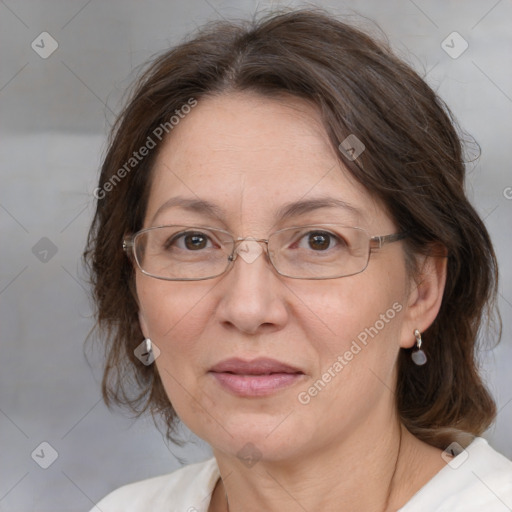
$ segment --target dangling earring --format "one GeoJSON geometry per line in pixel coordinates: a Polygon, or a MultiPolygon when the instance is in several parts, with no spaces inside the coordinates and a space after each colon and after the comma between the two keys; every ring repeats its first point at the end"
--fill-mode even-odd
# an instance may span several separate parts
{"type": "Polygon", "coordinates": [[[420,366],[424,365],[427,361],[427,357],[425,353],[421,348],[422,342],[421,334],[418,329],[414,329],[414,335],[416,339],[416,345],[417,349],[411,355],[412,360],[416,365],[420,366]]]}
{"type": "Polygon", "coordinates": [[[152,342],[150,338],[146,338],[143,342],[145,350],[141,353],[141,360],[146,366],[151,364],[155,360],[153,352],[152,342]]]}
{"type": "Polygon", "coordinates": [[[160,356],[160,351],[157,345],[153,344],[150,338],[145,338],[134,350],[134,354],[136,358],[146,366],[148,366],[155,362],[155,360],[160,356]]]}
{"type": "Polygon", "coordinates": [[[140,361],[146,366],[148,366],[155,362],[155,360],[160,356],[160,351],[157,345],[152,343],[151,338],[145,338],[134,350],[134,354],[136,358],[140,361]]]}

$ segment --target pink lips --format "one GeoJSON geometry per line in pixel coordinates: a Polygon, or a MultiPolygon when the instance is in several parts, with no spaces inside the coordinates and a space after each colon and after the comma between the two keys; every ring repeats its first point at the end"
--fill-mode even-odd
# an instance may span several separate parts
{"type": "Polygon", "coordinates": [[[304,373],[299,369],[273,359],[261,358],[250,361],[246,361],[238,358],[233,358],[221,362],[212,367],[210,372],[223,387],[229,391],[239,396],[246,397],[255,397],[266,396],[291,385],[304,377],[304,373]]]}

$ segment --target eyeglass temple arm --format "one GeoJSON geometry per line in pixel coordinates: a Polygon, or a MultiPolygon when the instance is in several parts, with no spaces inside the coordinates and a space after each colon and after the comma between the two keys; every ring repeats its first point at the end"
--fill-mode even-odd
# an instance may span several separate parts
{"type": "Polygon", "coordinates": [[[123,251],[127,252],[130,249],[134,246],[134,243],[133,238],[129,237],[130,238],[125,238],[122,245],[123,251]]]}
{"type": "Polygon", "coordinates": [[[400,233],[396,233],[388,235],[376,236],[370,238],[371,242],[373,242],[373,248],[381,248],[383,245],[401,240],[407,237],[409,233],[407,232],[402,232],[400,233]]]}

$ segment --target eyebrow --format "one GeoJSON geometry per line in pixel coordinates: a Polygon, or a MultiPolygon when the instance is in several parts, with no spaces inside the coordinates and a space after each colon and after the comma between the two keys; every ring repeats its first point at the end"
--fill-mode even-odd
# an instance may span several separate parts
{"type": "MultiPolygon", "coordinates": [[[[310,199],[303,199],[298,201],[287,203],[282,206],[277,210],[276,215],[277,222],[285,220],[289,218],[299,216],[323,208],[341,208],[359,217],[363,218],[364,216],[361,210],[340,199],[328,196],[323,196],[310,199]]],[[[193,212],[216,218],[225,222],[227,216],[225,210],[219,206],[206,200],[189,198],[178,196],[170,199],[165,202],[159,207],[152,220],[153,224],[158,215],[169,208],[178,207],[193,212]]]]}
{"type": "Polygon", "coordinates": [[[301,200],[283,205],[277,212],[276,216],[279,221],[292,217],[301,215],[323,208],[342,208],[359,217],[363,217],[362,211],[346,202],[340,199],[327,196],[305,200],[301,200]]]}
{"type": "Polygon", "coordinates": [[[153,224],[158,215],[164,211],[173,207],[180,207],[186,210],[206,215],[212,217],[216,217],[222,220],[224,218],[225,214],[224,210],[220,207],[206,200],[187,198],[181,196],[177,196],[169,199],[160,206],[153,217],[152,224],[153,224]]]}

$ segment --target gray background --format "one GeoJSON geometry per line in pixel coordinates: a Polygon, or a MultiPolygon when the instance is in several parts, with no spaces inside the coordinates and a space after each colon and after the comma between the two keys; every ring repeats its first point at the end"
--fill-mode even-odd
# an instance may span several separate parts
{"type": "MultiPolygon", "coordinates": [[[[171,471],[183,463],[201,460],[210,454],[204,443],[184,433],[193,442],[184,447],[167,446],[148,418],[135,421],[107,410],[99,398],[100,363],[98,351],[88,350],[91,366],[85,362],[83,342],[92,325],[91,308],[79,261],[93,207],[93,191],[108,128],[120,106],[121,93],[135,76],[137,66],[209,19],[241,17],[272,6],[270,2],[205,0],[174,1],[28,1],[0,0],[0,161],[1,167],[0,220],[2,230],[0,290],[1,312],[0,433],[0,511],[86,511],[103,495],[124,483],[171,471]],[[42,59],[30,46],[42,31],[48,31],[60,46],[48,59],[42,59]],[[39,467],[30,454],[45,440],[58,452],[58,458],[47,470],[39,467]]],[[[500,408],[497,422],[486,436],[499,451],[512,458],[512,441],[509,434],[512,423],[511,262],[512,177],[510,172],[512,119],[511,1],[363,1],[318,2],[338,13],[353,16],[355,11],[378,22],[399,54],[415,66],[450,105],[464,129],[474,136],[483,149],[480,161],[468,165],[468,192],[491,232],[501,265],[500,307],[505,322],[501,345],[482,354],[482,370],[500,408]],[[455,60],[442,50],[441,43],[453,31],[459,32],[470,47],[455,60]]],[[[356,17],[357,25],[375,32],[372,22],[356,17]]]]}

